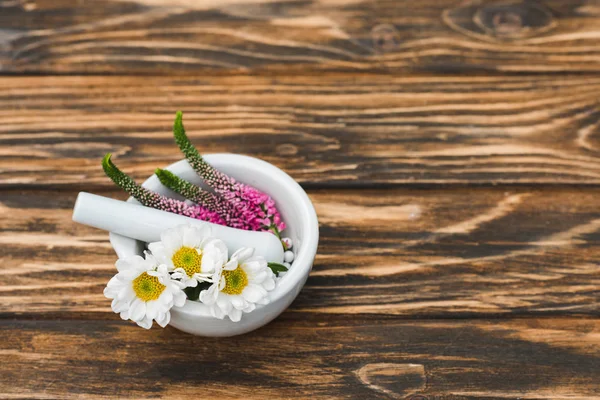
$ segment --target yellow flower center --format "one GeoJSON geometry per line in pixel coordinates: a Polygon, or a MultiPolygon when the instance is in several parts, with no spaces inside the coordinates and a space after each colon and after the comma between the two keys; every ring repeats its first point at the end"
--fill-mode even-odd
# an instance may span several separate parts
{"type": "Polygon", "coordinates": [[[146,271],[132,281],[133,289],[137,297],[146,302],[149,301],[158,299],[166,287],[166,286],[161,283],[157,277],[149,275],[146,271]]]}
{"type": "Polygon", "coordinates": [[[223,276],[225,279],[226,283],[225,287],[221,291],[224,293],[232,295],[238,295],[242,293],[244,288],[248,285],[248,278],[246,273],[243,269],[238,266],[235,270],[229,271],[223,271],[223,276]]]}
{"type": "Polygon", "coordinates": [[[173,256],[172,261],[175,268],[182,268],[185,272],[190,279],[193,275],[193,274],[201,272],[201,267],[202,255],[198,253],[196,249],[184,246],[179,249],[173,256]]]}

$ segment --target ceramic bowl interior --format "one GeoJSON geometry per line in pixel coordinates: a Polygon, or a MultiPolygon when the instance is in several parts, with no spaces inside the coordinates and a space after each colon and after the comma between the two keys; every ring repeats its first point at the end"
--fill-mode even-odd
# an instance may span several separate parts
{"type": "MultiPolygon", "coordinates": [[[[172,309],[172,322],[177,328],[197,334],[204,334],[212,336],[229,336],[225,331],[229,329],[236,334],[251,330],[273,319],[289,305],[304,283],[312,267],[318,244],[318,222],[312,203],[302,188],[286,173],[269,163],[252,157],[232,154],[213,154],[204,156],[206,160],[216,168],[239,181],[251,185],[268,194],[273,198],[287,226],[281,237],[290,237],[293,241],[294,260],[289,270],[278,282],[276,287],[270,294],[271,302],[270,306],[258,306],[254,312],[244,315],[241,322],[234,323],[226,319],[214,321],[207,306],[199,302],[187,301],[184,307],[172,309]],[[177,321],[180,316],[184,316],[189,320],[212,320],[211,327],[206,332],[199,328],[187,329],[185,325],[177,321]],[[262,313],[262,321],[250,321],[261,316],[260,307],[268,307],[262,313]],[[245,320],[250,325],[247,330],[243,325],[245,320]],[[287,304],[276,305],[279,300],[287,304]]],[[[110,241],[119,257],[142,254],[147,244],[110,232],[110,241]]],[[[206,188],[205,184],[184,159],[165,168],[182,178],[206,188]]],[[[182,199],[182,197],[163,186],[154,174],[143,183],[144,187],[173,198],[182,199]]],[[[128,202],[138,203],[135,199],[129,197],[128,202]]]]}

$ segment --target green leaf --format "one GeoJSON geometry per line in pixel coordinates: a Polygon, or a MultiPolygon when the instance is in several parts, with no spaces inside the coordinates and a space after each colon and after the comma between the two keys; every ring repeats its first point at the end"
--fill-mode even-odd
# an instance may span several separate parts
{"type": "Polygon", "coordinates": [[[111,160],[111,153],[107,153],[102,160],[102,166],[105,173],[116,185],[124,190],[139,201],[144,205],[148,206],[157,207],[151,203],[158,195],[140,186],[129,176],[120,170],[111,160]]]}
{"type": "Polygon", "coordinates": [[[188,199],[195,202],[202,202],[202,189],[195,185],[178,177],[178,176],[167,170],[158,168],[155,170],[155,174],[163,185],[176,192],[188,199]]]}
{"type": "Polygon", "coordinates": [[[182,119],[182,112],[177,110],[176,116],[173,127],[173,133],[177,144],[180,148],[183,153],[190,163],[196,162],[201,164],[202,158],[196,149],[190,141],[186,134],[182,119]]]}
{"type": "Polygon", "coordinates": [[[279,274],[279,273],[288,271],[288,268],[285,266],[281,264],[272,262],[270,262],[269,261],[268,266],[275,274],[279,274]]]}
{"type": "MultiPolygon", "coordinates": [[[[182,119],[182,111],[177,111],[173,127],[173,133],[177,144],[184,155],[188,162],[197,173],[210,186],[214,188],[224,183],[229,185],[229,178],[225,176],[214,168],[204,160],[202,156],[190,141],[186,134],[182,119]]],[[[224,187],[221,191],[225,190],[224,187]]]]}
{"type": "Polygon", "coordinates": [[[188,287],[184,289],[183,289],[186,294],[188,299],[193,301],[197,301],[199,297],[199,295],[201,291],[209,288],[211,284],[207,282],[201,282],[203,283],[199,283],[196,287],[188,287]]]}
{"type": "Polygon", "coordinates": [[[201,290],[199,285],[195,287],[188,287],[184,289],[183,289],[186,294],[188,299],[194,301],[198,300],[199,296],[201,290]]]}

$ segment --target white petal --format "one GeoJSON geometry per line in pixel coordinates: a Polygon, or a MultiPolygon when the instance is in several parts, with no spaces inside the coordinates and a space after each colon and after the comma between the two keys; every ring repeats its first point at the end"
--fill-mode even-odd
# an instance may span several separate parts
{"type": "Polygon", "coordinates": [[[175,229],[170,229],[166,231],[161,234],[161,241],[165,248],[165,253],[169,256],[175,253],[178,249],[182,247],[182,238],[176,227],[175,229]]]}
{"type": "Polygon", "coordinates": [[[152,319],[147,317],[135,322],[139,325],[137,326],[139,326],[146,329],[150,329],[152,325],[152,319]]]}
{"type": "Polygon", "coordinates": [[[119,280],[120,274],[120,273],[111,278],[107,284],[107,287],[118,287],[120,288],[123,284],[123,282],[120,278],[119,280]]]}
{"type": "Polygon", "coordinates": [[[173,295],[171,291],[169,290],[164,290],[162,294],[160,295],[159,300],[164,303],[172,303],[173,301],[173,295]]]}
{"type": "Polygon", "coordinates": [[[119,280],[126,282],[129,282],[136,278],[142,273],[144,272],[143,270],[139,270],[135,267],[128,270],[120,272],[117,276],[119,280]]]}
{"type": "Polygon", "coordinates": [[[269,291],[273,290],[275,287],[275,282],[273,278],[272,277],[262,282],[262,284],[263,288],[269,291]]]}
{"type": "Polygon", "coordinates": [[[254,311],[256,307],[257,306],[253,303],[247,303],[247,307],[242,310],[244,313],[248,313],[254,311]]]}
{"type": "Polygon", "coordinates": [[[204,232],[201,228],[191,227],[185,227],[182,231],[182,242],[183,246],[194,248],[199,248],[205,238],[204,232]]]}
{"type": "Polygon", "coordinates": [[[141,256],[137,255],[133,255],[135,256],[131,256],[120,259],[117,260],[115,264],[116,267],[119,272],[125,271],[130,269],[142,263],[143,263],[144,259],[141,256]]]}
{"type": "Polygon", "coordinates": [[[218,269],[213,273],[213,274],[211,278],[211,282],[220,282],[222,277],[222,267],[218,269]]]}
{"type": "Polygon", "coordinates": [[[253,272],[257,272],[268,267],[267,264],[266,260],[262,257],[252,257],[248,259],[243,263],[245,269],[249,269],[248,270],[253,272]]]}
{"type": "Polygon", "coordinates": [[[208,250],[203,252],[201,263],[201,271],[204,273],[211,273],[215,271],[219,266],[220,256],[213,250],[208,250]]]}
{"type": "Polygon", "coordinates": [[[146,314],[149,318],[154,319],[158,315],[160,306],[159,305],[156,299],[152,301],[148,301],[146,304],[146,314]]]}
{"type": "Polygon", "coordinates": [[[239,265],[237,259],[232,257],[232,259],[226,263],[223,267],[223,270],[227,270],[230,271],[235,270],[238,266],[239,265]]]}
{"type": "Polygon", "coordinates": [[[195,287],[198,285],[198,281],[196,279],[192,278],[185,278],[181,280],[186,286],[187,287],[195,287]]]}
{"type": "Polygon", "coordinates": [[[144,251],[145,259],[144,266],[145,264],[146,269],[155,269],[160,263],[153,254],[147,251],[144,251]]]}
{"type": "Polygon", "coordinates": [[[225,294],[219,293],[218,297],[217,298],[217,304],[220,308],[225,314],[229,314],[229,313],[233,307],[230,301],[229,300],[229,296],[225,294]]]}
{"type": "Polygon", "coordinates": [[[123,298],[122,301],[126,301],[127,303],[131,304],[132,301],[137,297],[132,287],[133,286],[128,286],[123,298]]]}
{"type": "Polygon", "coordinates": [[[196,228],[201,230],[203,236],[206,237],[212,237],[212,229],[210,225],[208,224],[204,224],[200,225],[195,225],[196,228]]]}
{"type": "Polygon", "coordinates": [[[174,282],[170,275],[168,274],[164,275],[159,275],[158,278],[159,282],[164,285],[167,286],[168,286],[173,282],[174,282]]]}
{"type": "Polygon", "coordinates": [[[150,250],[157,261],[158,263],[165,264],[172,270],[173,266],[170,254],[167,254],[166,250],[162,244],[163,243],[157,242],[157,245],[150,248],[150,250]]]}
{"type": "Polygon", "coordinates": [[[170,321],[170,312],[168,311],[165,313],[163,313],[160,315],[155,319],[158,324],[162,327],[164,328],[170,321]]]}
{"type": "Polygon", "coordinates": [[[166,284],[166,286],[171,286],[175,289],[185,289],[186,285],[181,282],[180,281],[171,279],[169,284],[166,284]]]}
{"type": "Polygon", "coordinates": [[[247,305],[246,301],[243,300],[245,299],[241,296],[231,296],[231,302],[234,308],[241,310],[245,308],[247,305]]]}
{"type": "Polygon", "coordinates": [[[185,304],[186,298],[187,298],[185,293],[181,290],[176,290],[178,291],[174,291],[173,295],[174,301],[173,299],[174,306],[181,307],[185,304]]]}
{"type": "Polygon", "coordinates": [[[254,252],[254,248],[246,247],[244,247],[239,249],[233,254],[231,258],[236,258],[241,262],[252,256],[254,252]]]}
{"type": "Polygon", "coordinates": [[[108,286],[105,288],[103,292],[104,296],[110,299],[113,299],[117,297],[119,292],[120,291],[122,287],[120,286],[112,285],[112,287],[108,286]]]}
{"type": "Polygon", "coordinates": [[[137,298],[132,302],[130,310],[130,319],[131,319],[137,322],[138,321],[142,320],[145,316],[146,312],[146,303],[142,301],[138,298],[137,298]]]}
{"type": "Polygon", "coordinates": [[[129,309],[129,304],[125,302],[119,301],[118,299],[114,299],[111,303],[111,309],[116,313],[120,313],[129,309]]]}
{"type": "Polygon", "coordinates": [[[125,301],[130,300],[131,300],[131,293],[133,293],[133,289],[131,285],[123,285],[117,294],[117,299],[125,301]]]}
{"type": "Polygon", "coordinates": [[[259,272],[255,273],[247,273],[250,279],[253,283],[260,284],[264,281],[269,278],[269,273],[265,270],[260,270],[259,272]]]}
{"type": "Polygon", "coordinates": [[[252,302],[254,303],[259,301],[264,297],[267,295],[267,291],[258,285],[250,284],[243,289],[242,295],[247,301],[252,302]]]}
{"type": "Polygon", "coordinates": [[[167,276],[168,274],[168,266],[164,264],[160,264],[157,268],[157,271],[161,274],[167,276]]]}
{"type": "Polygon", "coordinates": [[[225,315],[220,308],[217,305],[213,305],[215,306],[211,307],[211,313],[213,316],[214,317],[220,319],[224,319],[225,315]]]}
{"type": "Polygon", "coordinates": [[[179,225],[172,229],[179,235],[179,236],[182,240],[186,231],[192,227],[190,224],[182,224],[180,225],[179,225]]]}
{"type": "Polygon", "coordinates": [[[115,262],[115,266],[118,272],[124,271],[130,268],[130,263],[125,259],[119,259],[115,262]]]}
{"type": "Polygon", "coordinates": [[[200,292],[199,296],[199,300],[203,303],[209,305],[214,304],[216,301],[218,292],[217,291],[218,284],[213,284],[207,289],[200,292]]]}
{"type": "Polygon", "coordinates": [[[164,252],[164,245],[162,244],[163,243],[159,241],[157,242],[153,242],[148,244],[148,248],[151,253],[156,257],[156,253],[163,252],[164,252]]]}
{"type": "Polygon", "coordinates": [[[195,273],[193,276],[193,278],[199,282],[213,282],[213,274],[203,274],[195,273]]]}
{"type": "Polygon", "coordinates": [[[184,274],[180,272],[175,272],[171,274],[171,278],[174,279],[179,279],[183,278],[184,274]]]}
{"type": "Polygon", "coordinates": [[[270,299],[269,296],[265,296],[265,297],[261,299],[261,300],[256,303],[257,304],[265,305],[270,303],[270,299]]]}
{"type": "Polygon", "coordinates": [[[242,312],[243,311],[233,308],[229,314],[228,314],[230,318],[233,322],[238,322],[241,320],[242,312]]]}
{"type": "Polygon", "coordinates": [[[209,238],[203,245],[203,253],[210,252],[214,253],[214,256],[219,264],[223,264],[227,262],[228,256],[228,250],[226,244],[222,240],[214,238],[209,238]]]}

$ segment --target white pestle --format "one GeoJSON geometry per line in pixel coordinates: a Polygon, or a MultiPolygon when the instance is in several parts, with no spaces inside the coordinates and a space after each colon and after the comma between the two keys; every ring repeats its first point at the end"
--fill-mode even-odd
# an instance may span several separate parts
{"type": "Polygon", "coordinates": [[[159,241],[161,232],[179,225],[187,224],[200,226],[209,224],[213,236],[224,241],[230,254],[242,247],[251,247],[255,249],[254,254],[262,256],[269,262],[283,263],[284,254],[283,246],[276,236],[268,232],[247,231],[215,224],[132,203],[125,202],[84,192],[80,192],[75,203],[72,220],[76,222],[115,233],[148,243],[159,241]]]}

